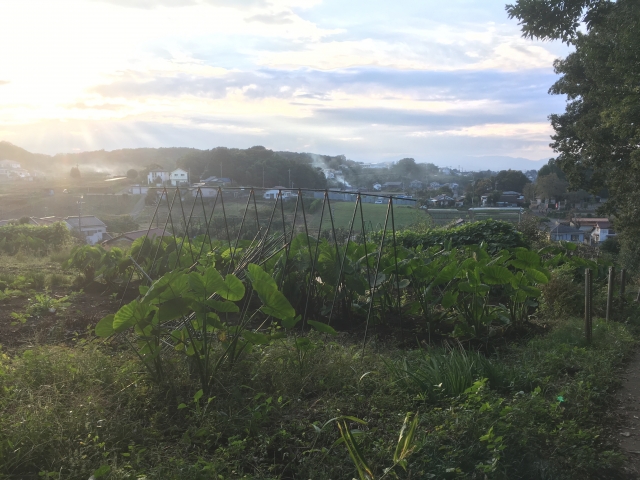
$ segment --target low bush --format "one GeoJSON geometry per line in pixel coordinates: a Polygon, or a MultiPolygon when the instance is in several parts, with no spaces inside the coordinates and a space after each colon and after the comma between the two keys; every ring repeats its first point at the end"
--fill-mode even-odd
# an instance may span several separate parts
{"type": "Polygon", "coordinates": [[[422,233],[418,233],[412,230],[404,230],[397,233],[396,238],[402,245],[408,248],[422,247],[427,248],[437,245],[443,245],[450,242],[452,247],[456,247],[486,244],[490,253],[495,253],[504,249],[512,249],[518,247],[528,247],[527,243],[522,233],[518,231],[514,225],[505,221],[486,220],[469,223],[455,228],[434,228],[422,233]]]}
{"type": "Polygon", "coordinates": [[[71,243],[72,239],[71,233],[65,225],[59,222],[49,226],[39,226],[23,224],[15,225],[7,225],[0,228],[0,252],[9,255],[14,255],[20,252],[36,255],[44,255],[61,248],[65,245],[71,243]]]}

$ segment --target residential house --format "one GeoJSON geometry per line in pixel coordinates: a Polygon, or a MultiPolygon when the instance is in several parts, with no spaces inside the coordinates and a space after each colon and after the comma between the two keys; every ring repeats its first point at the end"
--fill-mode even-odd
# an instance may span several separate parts
{"type": "Polygon", "coordinates": [[[158,237],[169,236],[172,234],[164,228],[158,227],[156,228],[146,229],[128,232],[116,236],[106,240],[101,243],[104,247],[114,247],[112,246],[126,247],[130,246],[135,240],[141,237],[146,236],[151,239],[158,237]]]}
{"type": "Polygon", "coordinates": [[[597,222],[596,225],[591,233],[591,245],[597,245],[603,242],[609,238],[612,238],[616,236],[616,233],[609,221],[602,222],[597,222]]]}
{"type": "Polygon", "coordinates": [[[158,184],[163,184],[170,180],[170,174],[168,171],[161,169],[154,169],[150,170],[147,176],[147,181],[149,185],[158,184]]]}
{"type": "Polygon", "coordinates": [[[559,223],[553,226],[552,226],[549,232],[551,242],[552,241],[567,241],[575,243],[584,243],[585,237],[585,232],[577,228],[559,223]]]}
{"type": "Polygon", "coordinates": [[[199,183],[197,184],[193,184],[191,191],[193,197],[201,196],[203,198],[213,198],[217,197],[219,187],[211,186],[207,186],[203,183],[199,183]]]}
{"type": "Polygon", "coordinates": [[[402,190],[403,188],[403,182],[385,182],[382,186],[382,190],[388,190],[395,191],[402,190]]]}
{"type": "Polygon", "coordinates": [[[373,189],[376,191],[380,191],[382,189],[382,185],[380,183],[376,183],[373,185],[373,189]]]}
{"type": "Polygon", "coordinates": [[[10,160],[0,160],[0,168],[14,170],[21,169],[21,164],[17,162],[10,160]]]}
{"type": "Polygon", "coordinates": [[[107,228],[103,222],[93,215],[89,215],[85,216],[70,216],[65,218],[64,221],[70,230],[78,230],[86,240],[87,243],[92,245],[103,241],[103,235],[106,234],[107,228]]]}
{"type": "Polygon", "coordinates": [[[410,184],[410,188],[416,190],[421,190],[423,187],[423,182],[422,182],[418,180],[413,180],[410,184]]]}
{"type": "Polygon", "coordinates": [[[294,197],[297,197],[297,192],[289,190],[282,186],[276,186],[272,189],[268,190],[263,194],[263,198],[270,200],[277,199],[280,192],[281,192],[283,200],[287,200],[294,197]]]}
{"type": "Polygon", "coordinates": [[[176,186],[189,185],[189,174],[187,171],[180,168],[177,168],[170,173],[170,179],[171,185],[176,186]]]}
{"type": "Polygon", "coordinates": [[[440,194],[435,197],[430,199],[429,202],[432,206],[447,207],[454,206],[456,202],[454,198],[444,194],[440,194]]]}
{"type": "Polygon", "coordinates": [[[608,238],[616,235],[612,227],[609,219],[605,217],[596,218],[580,217],[575,217],[571,220],[570,225],[581,230],[585,233],[585,238],[588,243],[596,245],[604,241],[608,238]]]}
{"type": "Polygon", "coordinates": [[[500,203],[507,204],[517,206],[522,206],[525,202],[525,198],[521,193],[513,191],[506,191],[501,194],[499,201],[499,205],[500,203]]]}
{"type": "Polygon", "coordinates": [[[107,227],[103,222],[93,215],[84,215],[80,217],[74,216],[63,217],[53,216],[38,218],[32,217],[30,223],[42,226],[49,226],[60,221],[70,230],[74,230],[82,232],[86,242],[92,245],[103,241],[106,234],[107,227]]]}

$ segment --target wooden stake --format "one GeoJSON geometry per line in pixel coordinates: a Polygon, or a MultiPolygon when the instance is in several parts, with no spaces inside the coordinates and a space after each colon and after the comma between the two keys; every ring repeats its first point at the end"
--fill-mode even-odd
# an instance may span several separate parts
{"type": "Polygon", "coordinates": [[[611,266],[610,268],[609,266],[608,283],[607,299],[606,310],[606,320],[607,322],[611,320],[612,307],[613,299],[614,281],[615,275],[615,267],[611,266]]]}

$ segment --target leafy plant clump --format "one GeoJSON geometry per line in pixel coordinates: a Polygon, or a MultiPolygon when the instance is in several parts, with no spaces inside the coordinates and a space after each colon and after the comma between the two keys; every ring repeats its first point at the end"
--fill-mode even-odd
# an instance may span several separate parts
{"type": "Polygon", "coordinates": [[[411,230],[403,230],[396,234],[398,241],[407,248],[414,248],[419,246],[427,248],[437,245],[444,245],[449,244],[453,247],[458,247],[485,244],[491,254],[501,250],[529,246],[523,235],[513,224],[504,221],[488,220],[473,222],[455,228],[433,228],[424,233],[417,233],[411,230]]]}
{"type": "Polygon", "coordinates": [[[0,254],[15,255],[20,252],[42,256],[46,255],[61,248],[72,241],[71,233],[63,223],[58,222],[50,226],[40,226],[24,224],[16,225],[7,225],[0,228],[0,254]]]}

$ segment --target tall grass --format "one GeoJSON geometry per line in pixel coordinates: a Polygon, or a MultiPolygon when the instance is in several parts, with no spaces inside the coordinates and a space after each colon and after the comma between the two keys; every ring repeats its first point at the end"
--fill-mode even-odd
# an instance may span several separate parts
{"type": "Polygon", "coordinates": [[[479,379],[487,378],[491,386],[498,388],[509,384],[510,380],[507,369],[503,366],[494,363],[478,352],[469,352],[457,347],[446,350],[420,350],[412,352],[399,361],[385,363],[393,377],[395,382],[405,390],[432,402],[445,397],[453,397],[461,395],[479,379]]]}

